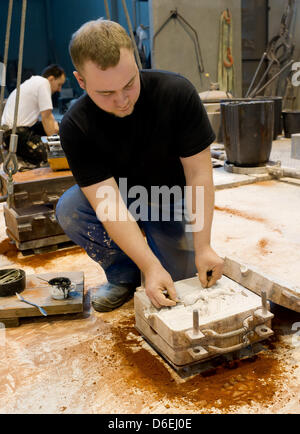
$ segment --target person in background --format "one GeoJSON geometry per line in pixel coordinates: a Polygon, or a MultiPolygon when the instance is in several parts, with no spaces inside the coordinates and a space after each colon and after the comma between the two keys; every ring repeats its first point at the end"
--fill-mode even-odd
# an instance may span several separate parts
{"type": "MultiPolygon", "coordinates": [[[[53,115],[52,93],[60,92],[66,78],[64,70],[58,65],[53,64],[46,67],[43,71],[41,76],[35,75],[21,84],[17,123],[18,146],[17,151],[17,156],[22,158],[26,162],[37,165],[47,161],[47,153],[44,145],[41,140],[41,136],[58,134],[59,130],[59,126],[53,115]]],[[[11,132],[13,127],[16,96],[16,88],[9,96],[6,102],[1,121],[2,128],[5,130],[4,137],[4,148],[8,150],[11,132]]]]}

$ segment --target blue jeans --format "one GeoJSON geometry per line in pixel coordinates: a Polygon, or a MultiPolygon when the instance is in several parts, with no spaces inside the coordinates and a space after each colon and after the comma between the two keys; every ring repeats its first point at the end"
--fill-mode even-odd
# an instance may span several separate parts
{"type": "MultiPolygon", "coordinates": [[[[56,215],[59,223],[71,240],[83,248],[92,259],[101,265],[105,272],[108,282],[114,284],[140,286],[140,271],[133,261],[125,254],[109,236],[104,227],[97,217],[93,209],[78,185],[74,185],[61,196],[56,208],[56,215]]],[[[195,276],[196,272],[192,233],[185,232],[185,221],[175,221],[171,211],[171,221],[138,221],[137,223],[144,232],[149,246],[164,267],[175,281],[195,276]]],[[[150,208],[156,205],[150,204],[150,208]]]]}

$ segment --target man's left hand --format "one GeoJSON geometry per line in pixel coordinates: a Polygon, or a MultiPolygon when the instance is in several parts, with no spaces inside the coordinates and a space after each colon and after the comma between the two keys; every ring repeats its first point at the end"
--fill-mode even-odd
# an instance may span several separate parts
{"type": "Polygon", "coordinates": [[[213,249],[209,246],[201,250],[201,252],[196,252],[196,256],[195,261],[198,272],[198,276],[201,284],[204,288],[213,286],[222,276],[223,272],[223,267],[224,263],[223,259],[219,257],[213,249]]]}

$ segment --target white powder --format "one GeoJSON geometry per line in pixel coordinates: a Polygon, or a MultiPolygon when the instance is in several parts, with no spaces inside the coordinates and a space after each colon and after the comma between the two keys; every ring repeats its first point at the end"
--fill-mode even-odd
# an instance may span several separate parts
{"type": "Polygon", "coordinates": [[[193,323],[193,312],[196,308],[199,313],[199,323],[205,324],[209,321],[221,319],[229,315],[257,307],[260,307],[261,303],[260,297],[244,288],[224,275],[212,288],[202,288],[202,287],[197,277],[181,281],[175,283],[177,294],[180,301],[176,306],[170,308],[166,307],[159,310],[152,306],[145,309],[145,317],[147,318],[151,315],[156,315],[173,330],[181,330],[192,327],[193,323]]]}

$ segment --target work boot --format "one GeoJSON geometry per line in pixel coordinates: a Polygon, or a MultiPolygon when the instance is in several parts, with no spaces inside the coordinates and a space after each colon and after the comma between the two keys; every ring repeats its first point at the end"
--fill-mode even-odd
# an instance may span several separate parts
{"type": "Polygon", "coordinates": [[[92,305],[95,310],[101,312],[108,312],[114,310],[122,305],[131,298],[132,298],[134,294],[135,286],[131,285],[129,286],[125,286],[114,284],[108,282],[100,287],[94,295],[92,299],[92,305]]]}

